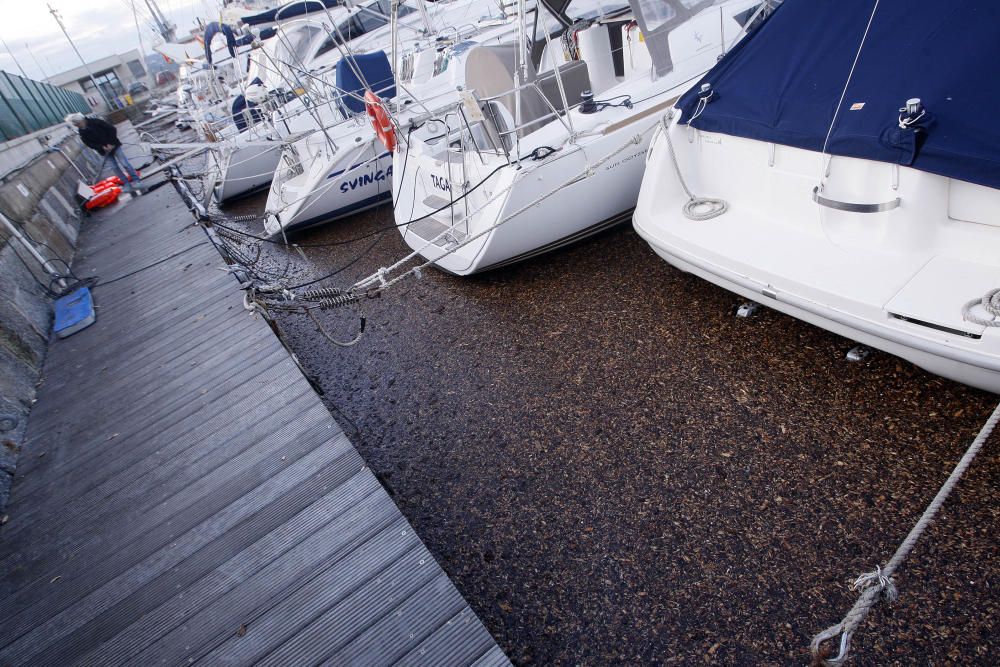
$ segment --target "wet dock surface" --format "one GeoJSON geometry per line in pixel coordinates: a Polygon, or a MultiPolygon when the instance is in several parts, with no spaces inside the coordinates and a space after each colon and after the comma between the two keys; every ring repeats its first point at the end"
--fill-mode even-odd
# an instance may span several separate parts
{"type": "Polygon", "coordinates": [[[97,323],[50,347],[0,539],[0,665],[320,664],[504,665],[505,657],[333,419],[267,324],[243,310],[241,294],[206,232],[197,226],[169,184],[83,221],[75,272],[82,278],[100,276],[95,292],[97,323]]]}
{"type": "MultiPolygon", "coordinates": [[[[358,345],[344,350],[328,344],[303,315],[281,315],[279,327],[350,437],[512,661],[522,664],[806,664],[811,635],[840,620],[856,599],[848,583],[890,557],[984,422],[998,398],[939,378],[883,353],[856,364],[843,361],[851,342],[769,310],[747,320],[734,318],[738,297],[666,265],[626,226],[562,251],[478,277],[458,278],[432,271],[364,305],[369,327],[358,345]]],[[[999,437],[995,434],[897,577],[902,596],[893,608],[878,607],[853,642],[854,664],[991,664],[1000,644],[1000,596],[996,595],[1000,488],[999,437]]],[[[341,270],[324,284],[347,285],[407,252],[396,230],[365,236],[392,224],[392,211],[384,207],[299,236],[307,262],[296,252],[264,243],[258,266],[306,280],[341,270]]],[[[343,308],[320,314],[328,332],[346,341],[357,332],[357,312],[343,308]]],[[[229,213],[260,213],[265,199],[258,195],[227,209],[229,213]]]]}

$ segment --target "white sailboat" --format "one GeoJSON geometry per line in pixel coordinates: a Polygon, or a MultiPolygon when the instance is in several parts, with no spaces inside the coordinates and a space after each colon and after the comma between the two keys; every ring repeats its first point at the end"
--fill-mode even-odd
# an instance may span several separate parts
{"type": "Polygon", "coordinates": [[[516,46],[474,48],[466,58],[466,95],[463,103],[417,131],[395,155],[395,218],[405,241],[418,253],[450,273],[465,275],[519,261],[576,240],[628,219],[637,197],[645,153],[653,125],[678,96],[744,34],[747,23],[763,13],[764,5],[756,0],[638,0],[611,2],[587,0],[542,0],[550,15],[540,12],[532,22],[531,37],[516,46]]]}
{"type": "Polygon", "coordinates": [[[705,77],[706,91],[693,91],[678,102],[680,110],[653,141],[634,219],[635,229],[664,260],[740,295],[869,346],[898,355],[934,373],[995,393],[1000,388],[1000,243],[1000,135],[994,118],[1000,94],[996,78],[984,75],[1000,60],[1000,11],[994,3],[954,2],[943,16],[937,3],[896,0],[825,2],[787,0],[766,25],[705,77]]]}
{"type": "MultiPolygon", "coordinates": [[[[437,28],[432,35],[400,35],[399,77],[388,75],[373,52],[339,61],[337,77],[354,82],[339,86],[342,119],[289,144],[284,150],[269,193],[265,211],[265,232],[276,237],[316,225],[339,219],[389,200],[392,192],[392,153],[376,136],[362,96],[369,90],[389,101],[384,108],[393,110],[394,133],[402,140],[410,124],[457,97],[456,89],[464,84],[464,58],[472,46],[482,43],[498,44],[513,38],[512,22],[503,16],[489,15],[496,5],[488,0],[465,0],[451,3],[437,2],[429,13],[429,23],[437,28]]],[[[391,52],[391,29],[350,44],[352,53],[377,47],[391,52]]]]}
{"type": "MultiPolygon", "coordinates": [[[[225,202],[268,186],[278,165],[283,144],[292,138],[328,125],[342,118],[337,102],[339,94],[327,79],[334,73],[343,44],[365,42],[360,48],[387,41],[391,0],[370,0],[360,3],[347,3],[309,14],[309,18],[286,21],[273,28],[274,35],[250,54],[248,70],[242,85],[230,98],[231,112],[213,129],[221,143],[217,151],[217,175],[214,193],[218,202],[225,202]]],[[[421,35],[419,0],[405,0],[399,7],[400,26],[421,35]]]]}

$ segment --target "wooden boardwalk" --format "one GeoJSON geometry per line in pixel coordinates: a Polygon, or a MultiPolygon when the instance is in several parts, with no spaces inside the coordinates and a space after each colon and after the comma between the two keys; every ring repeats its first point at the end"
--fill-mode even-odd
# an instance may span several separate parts
{"type": "Polygon", "coordinates": [[[0,531],[0,665],[359,664],[493,665],[509,663],[334,421],[265,322],[244,312],[240,291],[204,231],[197,226],[169,185],[83,224],[75,270],[80,277],[99,275],[97,324],[69,338],[52,342],[7,512],[11,519],[0,531]]]}

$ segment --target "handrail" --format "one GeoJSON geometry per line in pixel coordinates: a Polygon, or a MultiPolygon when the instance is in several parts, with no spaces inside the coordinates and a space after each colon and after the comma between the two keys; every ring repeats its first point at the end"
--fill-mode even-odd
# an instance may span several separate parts
{"type": "Polygon", "coordinates": [[[881,203],[865,204],[839,201],[822,196],[819,192],[819,185],[813,188],[812,199],[817,203],[822,206],[836,210],[854,213],[876,213],[889,211],[899,207],[901,203],[901,198],[897,197],[893,200],[881,203]]]}

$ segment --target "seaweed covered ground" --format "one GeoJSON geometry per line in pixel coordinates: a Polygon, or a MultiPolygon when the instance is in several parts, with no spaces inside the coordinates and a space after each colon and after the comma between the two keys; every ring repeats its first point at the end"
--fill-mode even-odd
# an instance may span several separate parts
{"type": "MultiPolygon", "coordinates": [[[[460,278],[431,271],[364,305],[368,330],[350,349],[332,346],[303,315],[282,315],[277,324],[292,350],[321,387],[327,404],[456,584],[515,663],[538,665],[605,664],[805,664],[811,634],[839,620],[855,600],[849,581],[891,555],[986,419],[998,398],[939,378],[879,352],[856,364],[843,361],[853,343],[765,308],[749,320],[734,317],[739,298],[662,262],[627,225],[567,249],[478,277],[460,278]]],[[[898,576],[899,602],[878,608],[853,642],[853,664],[993,664],[1000,645],[1000,600],[997,573],[1000,479],[1000,434],[994,436],[898,576]]],[[[322,284],[344,285],[398,259],[407,249],[395,230],[343,244],[392,224],[392,209],[383,207],[299,236],[301,252],[263,243],[258,265],[305,281],[340,270],[322,284]]],[[[358,311],[339,308],[319,316],[330,336],[347,341],[357,333],[358,311]]],[[[227,210],[229,214],[261,212],[260,195],[227,210]]]]}

